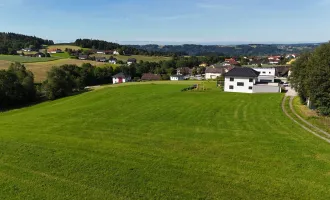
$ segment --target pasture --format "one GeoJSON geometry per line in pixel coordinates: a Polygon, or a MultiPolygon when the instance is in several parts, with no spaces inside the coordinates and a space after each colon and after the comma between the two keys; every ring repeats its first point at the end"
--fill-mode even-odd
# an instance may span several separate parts
{"type": "Polygon", "coordinates": [[[36,57],[28,57],[16,55],[0,55],[0,62],[3,61],[17,62],[24,63],[44,62],[52,61],[60,59],[61,58],[55,57],[40,57],[42,58],[36,57]]]}
{"type": "Polygon", "coordinates": [[[181,84],[158,82],[105,88],[66,98],[0,114],[0,191],[1,199],[128,199],[330,199],[330,145],[310,134],[288,119],[281,111],[282,94],[239,94],[218,92],[215,88],[206,92],[180,92],[180,90],[192,82],[177,82],[181,84]]]}
{"type": "MultiPolygon", "coordinates": [[[[91,63],[92,65],[99,66],[103,66],[106,64],[107,66],[111,65],[108,63],[104,63],[92,61],[86,61],[74,59],[60,59],[58,60],[51,61],[45,62],[25,63],[24,62],[25,67],[29,70],[33,72],[35,77],[35,82],[41,82],[45,80],[47,75],[47,73],[50,69],[51,67],[55,66],[59,66],[67,64],[75,64],[79,66],[83,64],[84,63],[91,63]]],[[[8,69],[9,66],[11,62],[9,61],[0,61],[0,69],[8,69]]]]}
{"type": "Polygon", "coordinates": [[[72,45],[58,45],[54,44],[56,45],[51,45],[46,48],[51,49],[62,49],[60,50],[65,51],[66,48],[75,50],[79,50],[81,49],[86,50],[89,48],[82,48],[78,46],[72,45]]]}
{"type": "Polygon", "coordinates": [[[129,58],[133,58],[137,59],[137,63],[138,62],[141,60],[145,62],[147,61],[150,62],[157,62],[171,60],[171,57],[159,56],[154,56],[136,55],[127,56],[123,55],[110,55],[98,54],[94,54],[90,56],[100,57],[104,57],[109,58],[110,56],[114,56],[113,57],[126,63],[129,58]]]}

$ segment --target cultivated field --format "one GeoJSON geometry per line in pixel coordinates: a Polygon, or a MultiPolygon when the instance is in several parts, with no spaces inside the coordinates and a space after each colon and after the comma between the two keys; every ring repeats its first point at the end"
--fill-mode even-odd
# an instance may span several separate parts
{"type": "Polygon", "coordinates": [[[0,114],[0,191],[1,199],[168,199],[330,199],[330,145],[309,133],[288,119],[281,111],[282,94],[239,94],[218,92],[216,89],[205,92],[179,92],[185,85],[160,83],[162,84],[148,84],[106,88],[59,100],[0,114]]]}
{"type": "Polygon", "coordinates": [[[13,62],[28,63],[41,62],[45,62],[52,61],[60,59],[59,57],[40,57],[42,58],[36,57],[29,57],[14,55],[0,55],[0,64],[3,61],[9,61],[13,62]]]}
{"type": "MultiPolygon", "coordinates": [[[[50,69],[51,67],[56,66],[60,66],[66,64],[75,64],[79,66],[83,64],[84,63],[90,63],[93,65],[97,66],[101,66],[106,65],[104,64],[110,65],[110,64],[92,61],[86,61],[74,59],[62,59],[58,60],[45,62],[25,63],[24,64],[28,70],[32,71],[34,73],[35,77],[35,81],[38,82],[44,81],[46,79],[47,73],[50,69]]],[[[7,61],[0,61],[0,69],[7,69],[9,66],[11,62],[7,61]]]]}
{"type": "Polygon", "coordinates": [[[129,58],[133,58],[137,59],[137,62],[141,61],[140,60],[152,62],[157,62],[167,60],[171,60],[171,57],[159,56],[154,56],[136,55],[126,56],[122,55],[110,55],[98,54],[94,54],[90,56],[100,57],[104,57],[109,58],[111,56],[112,56],[118,59],[119,60],[123,60],[121,61],[126,62],[129,58]]]}

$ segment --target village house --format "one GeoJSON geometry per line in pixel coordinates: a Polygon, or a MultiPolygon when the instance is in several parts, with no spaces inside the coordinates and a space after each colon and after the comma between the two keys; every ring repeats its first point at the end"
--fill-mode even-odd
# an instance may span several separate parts
{"type": "Polygon", "coordinates": [[[183,75],[183,76],[187,75],[191,75],[192,73],[192,69],[191,69],[188,67],[181,67],[183,68],[178,68],[177,71],[177,75],[183,75]]]}
{"type": "Polygon", "coordinates": [[[34,57],[40,57],[38,58],[45,57],[45,54],[40,52],[39,52],[35,54],[34,53],[34,57]]]}
{"type": "Polygon", "coordinates": [[[106,57],[96,57],[95,60],[97,62],[106,62],[107,61],[106,57]]]}
{"type": "Polygon", "coordinates": [[[207,69],[206,67],[205,74],[205,79],[207,80],[216,79],[216,78],[221,76],[224,72],[224,68],[218,68],[220,67],[215,68],[209,67],[207,69]]]}
{"type": "Polygon", "coordinates": [[[106,54],[106,52],[102,50],[98,50],[97,49],[96,54],[106,54]]]}
{"type": "Polygon", "coordinates": [[[113,51],[113,55],[120,55],[119,51],[115,50],[113,51]]]}
{"type": "Polygon", "coordinates": [[[225,83],[224,90],[226,92],[250,93],[276,93],[281,92],[281,88],[280,88],[278,83],[272,83],[262,84],[258,82],[258,78],[260,74],[261,73],[251,68],[234,68],[228,72],[224,75],[225,79],[225,83]]]}
{"type": "Polygon", "coordinates": [[[82,54],[78,56],[78,59],[82,60],[86,60],[90,57],[87,55],[82,55],[82,54]]]}
{"type": "Polygon", "coordinates": [[[118,63],[117,62],[117,59],[115,58],[110,58],[109,61],[109,63],[114,64],[118,63]]]}
{"type": "Polygon", "coordinates": [[[26,52],[30,52],[34,50],[31,48],[23,48],[22,51],[26,52]]]}
{"type": "Polygon", "coordinates": [[[130,58],[127,60],[127,64],[130,65],[135,63],[138,61],[134,58],[130,58]]]}
{"type": "Polygon", "coordinates": [[[234,59],[232,58],[229,59],[225,59],[225,61],[223,65],[224,66],[239,65],[241,64],[239,63],[234,59]]]}
{"type": "Polygon", "coordinates": [[[268,57],[269,64],[274,64],[275,65],[280,64],[281,58],[281,56],[272,56],[268,57]]]}
{"type": "Polygon", "coordinates": [[[206,63],[202,63],[198,66],[201,67],[207,67],[209,65],[206,63]]]}
{"type": "Polygon", "coordinates": [[[258,77],[258,82],[268,83],[269,82],[274,82],[276,74],[276,72],[275,68],[252,68],[255,70],[259,72],[261,74],[258,77]]]}
{"type": "Polygon", "coordinates": [[[113,84],[118,84],[127,82],[131,81],[131,77],[129,76],[127,76],[123,73],[119,73],[117,74],[112,77],[113,79],[113,84]]]}
{"type": "Polygon", "coordinates": [[[184,80],[184,76],[182,75],[171,75],[170,78],[171,81],[179,81],[184,80]]]}
{"type": "Polygon", "coordinates": [[[148,81],[150,81],[161,80],[161,76],[156,74],[148,73],[144,73],[141,78],[141,80],[148,81]]]}

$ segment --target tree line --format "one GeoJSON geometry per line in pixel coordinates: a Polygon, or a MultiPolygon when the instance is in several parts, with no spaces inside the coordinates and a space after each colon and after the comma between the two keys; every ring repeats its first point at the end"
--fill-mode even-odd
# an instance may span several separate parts
{"type": "Polygon", "coordinates": [[[171,56],[178,55],[176,56],[185,55],[187,54],[183,52],[161,52],[157,49],[150,51],[139,48],[141,49],[139,49],[132,46],[122,45],[115,43],[105,41],[101,40],[85,39],[77,39],[74,44],[83,48],[90,48],[94,50],[96,49],[99,50],[116,50],[122,55],[139,55],[160,56],[171,56]]]}
{"type": "Polygon", "coordinates": [[[39,49],[44,45],[52,45],[55,43],[51,40],[47,40],[33,36],[21,35],[23,34],[10,33],[0,32],[0,54],[13,54],[13,55],[17,54],[17,50],[19,50],[25,48],[30,48],[35,50],[39,49]]]}
{"type": "Polygon", "coordinates": [[[308,53],[308,52],[301,55],[292,66],[292,74],[290,78],[291,83],[293,87],[298,93],[300,98],[303,103],[312,102],[313,104],[320,114],[325,115],[330,115],[330,51],[330,43],[326,43],[315,49],[315,51],[308,53]]]}

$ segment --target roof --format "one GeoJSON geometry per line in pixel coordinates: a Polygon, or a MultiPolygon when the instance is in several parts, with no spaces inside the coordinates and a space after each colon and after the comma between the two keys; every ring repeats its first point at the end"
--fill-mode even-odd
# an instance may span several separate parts
{"type": "Polygon", "coordinates": [[[181,75],[171,75],[171,77],[178,77],[179,79],[179,77],[183,78],[185,76],[181,75]]]}
{"type": "Polygon", "coordinates": [[[161,80],[161,76],[156,74],[148,73],[144,73],[146,74],[143,74],[141,79],[144,80],[161,80]]]}
{"type": "Polygon", "coordinates": [[[138,61],[134,58],[130,58],[126,61],[129,62],[135,62],[138,61]]]}
{"type": "Polygon", "coordinates": [[[94,59],[99,60],[106,60],[106,58],[104,57],[97,57],[94,59]]]}
{"type": "Polygon", "coordinates": [[[79,58],[88,58],[88,55],[79,55],[79,58]]]}
{"type": "Polygon", "coordinates": [[[217,67],[216,68],[208,67],[207,69],[206,67],[205,73],[217,73],[222,74],[223,73],[225,68],[221,68],[217,67]]]}
{"type": "Polygon", "coordinates": [[[111,58],[108,60],[113,61],[117,61],[117,58],[111,58]]]}
{"type": "Polygon", "coordinates": [[[255,70],[251,68],[238,68],[236,67],[234,68],[225,74],[224,76],[241,77],[258,77],[260,73],[255,70]]]}
{"type": "Polygon", "coordinates": [[[126,78],[125,74],[121,72],[122,73],[119,73],[113,76],[113,78],[126,78]]]}

